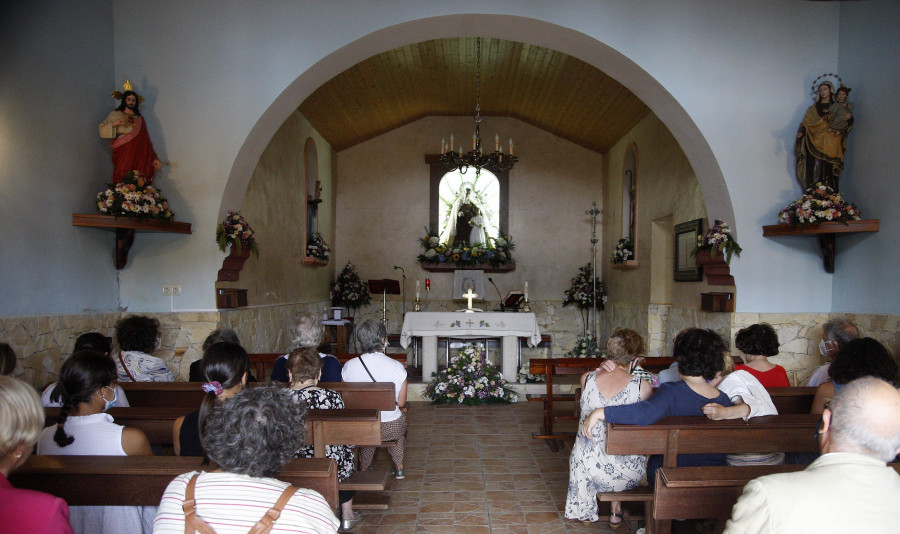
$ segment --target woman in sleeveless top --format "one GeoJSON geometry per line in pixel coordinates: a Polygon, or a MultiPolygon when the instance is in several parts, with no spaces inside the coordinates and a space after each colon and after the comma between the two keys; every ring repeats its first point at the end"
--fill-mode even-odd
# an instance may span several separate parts
{"type": "Polygon", "coordinates": [[[176,419],[173,426],[173,441],[175,454],[182,456],[204,456],[199,430],[205,415],[214,404],[226,401],[245,388],[249,374],[249,355],[239,344],[230,342],[220,342],[212,345],[205,351],[201,363],[201,372],[205,380],[202,387],[206,394],[199,410],[176,419]]]}
{"type": "MultiPolygon", "coordinates": [[[[61,391],[62,405],[57,425],[45,428],[42,432],[37,445],[37,455],[100,455],[105,456],[152,455],[150,445],[145,435],[140,429],[123,427],[114,423],[112,417],[105,413],[116,401],[115,379],[116,375],[116,365],[107,355],[91,351],[82,351],[74,354],[63,363],[60,373],[59,387],[61,391]]],[[[156,511],[154,507],[126,506],[71,506],[70,511],[70,521],[74,532],[96,534],[127,532],[150,532],[152,519],[156,511]]]]}
{"type": "MultiPolygon", "coordinates": [[[[623,491],[637,486],[645,475],[645,457],[641,455],[608,455],[605,450],[606,426],[601,424],[593,427],[590,438],[579,432],[570,457],[570,473],[565,512],[566,518],[592,522],[599,521],[597,493],[623,491]]],[[[631,367],[645,352],[643,339],[636,331],[618,328],[607,342],[607,358],[616,365],[610,373],[600,370],[584,374],[581,379],[582,391],[580,402],[581,417],[579,427],[595,409],[611,406],[636,403],[649,397],[651,390],[650,384],[631,374],[631,367]]],[[[623,521],[621,502],[615,500],[611,505],[610,526],[616,529],[623,521]]]]}

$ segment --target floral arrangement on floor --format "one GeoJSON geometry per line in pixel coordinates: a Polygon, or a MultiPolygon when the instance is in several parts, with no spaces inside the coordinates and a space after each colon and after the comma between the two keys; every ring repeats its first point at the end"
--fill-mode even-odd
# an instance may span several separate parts
{"type": "Polygon", "coordinates": [[[541,375],[534,375],[529,373],[530,368],[526,366],[522,366],[519,371],[517,375],[516,379],[520,384],[533,383],[541,383],[545,381],[545,376],[541,375]]]}
{"type": "Polygon", "coordinates": [[[149,185],[145,176],[140,171],[134,170],[125,175],[122,182],[114,185],[109,184],[107,189],[97,194],[97,206],[100,213],[117,217],[133,217],[159,219],[165,221],[173,219],[174,215],[168,208],[167,199],[163,197],[160,190],[149,185]]]}
{"type": "Polygon", "coordinates": [[[805,194],[782,209],[779,214],[779,222],[787,224],[816,224],[827,221],[844,222],[861,219],[861,211],[853,204],[845,201],[840,193],[837,193],[830,187],[820,182],[807,190],[805,194]]]}
{"type": "Polygon", "coordinates": [[[306,256],[321,259],[327,261],[329,259],[330,249],[321,234],[316,232],[309,238],[306,250],[306,256]]]}
{"type": "Polygon", "coordinates": [[[218,224],[216,238],[221,252],[225,252],[227,246],[231,245],[237,254],[241,254],[243,246],[248,246],[251,252],[257,257],[259,256],[258,245],[254,236],[254,231],[248,222],[239,212],[229,211],[222,223],[218,224]]]}
{"type": "Polygon", "coordinates": [[[567,357],[574,358],[598,358],[605,357],[605,352],[601,350],[599,346],[594,342],[590,336],[582,336],[577,338],[574,347],[566,355],[567,357]]]}
{"type": "Polygon", "coordinates": [[[618,241],[611,258],[611,262],[613,265],[622,264],[634,257],[634,244],[630,238],[623,238],[618,241]]]}
{"type": "MultiPolygon", "coordinates": [[[[590,309],[593,305],[594,289],[594,283],[593,270],[590,263],[584,266],[579,268],[579,272],[572,280],[572,284],[570,288],[564,292],[563,306],[574,305],[583,310],[590,309]]],[[[597,295],[596,310],[603,310],[604,306],[607,301],[607,297],[603,283],[598,277],[596,280],[597,295]]]]}
{"type": "Polygon", "coordinates": [[[369,304],[371,298],[367,284],[360,279],[353,264],[348,262],[337,277],[336,281],[332,282],[330,286],[330,296],[333,307],[345,307],[353,309],[369,304]]]}
{"type": "Polygon", "coordinates": [[[720,220],[715,220],[714,226],[697,238],[697,248],[693,251],[693,255],[702,250],[709,250],[711,255],[719,253],[724,253],[726,257],[726,263],[730,263],[733,255],[740,256],[742,249],[733,237],[727,224],[720,220]]]}
{"type": "Polygon", "coordinates": [[[498,369],[484,357],[484,349],[467,344],[461,350],[458,356],[451,359],[447,369],[440,371],[426,387],[424,396],[432,400],[433,404],[463,404],[467,405],[490,404],[508,404],[517,402],[518,394],[510,388],[498,369]]]}
{"type": "Polygon", "coordinates": [[[426,251],[417,257],[418,262],[424,265],[429,264],[435,265],[440,264],[455,265],[461,267],[467,267],[482,264],[488,264],[494,267],[515,263],[510,252],[516,247],[510,235],[506,234],[488,239],[489,243],[482,243],[471,246],[454,246],[449,243],[441,243],[437,232],[426,230],[426,235],[418,241],[426,251]]]}

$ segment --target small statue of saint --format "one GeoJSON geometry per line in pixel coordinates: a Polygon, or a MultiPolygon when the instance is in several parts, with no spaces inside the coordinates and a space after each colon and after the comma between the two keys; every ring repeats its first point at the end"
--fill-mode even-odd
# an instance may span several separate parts
{"type": "Polygon", "coordinates": [[[127,79],[123,86],[124,92],[114,91],[110,95],[121,103],[98,127],[100,138],[109,139],[112,150],[113,174],[113,183],[120,183],[125,175],[134,170],[140,171],[146,178],[149,186],[161,165],[150,140],[145,123],[140,113],[139,106],[144,99],[133,90],[132,84],[127,79]]]}
{"type": "Polygon", "coordinates": [[[796,170],[797,179],[804,191],[820,182],[839,192],[839,178],[843,170],[847,136],[853,125],[852,104],[846,100],[850,89],[842,85],[835,94],[834,85],[829,81],[823,81],[817,86],[814,104],[808,108],[798,130],[795,144],[796,170]]]}

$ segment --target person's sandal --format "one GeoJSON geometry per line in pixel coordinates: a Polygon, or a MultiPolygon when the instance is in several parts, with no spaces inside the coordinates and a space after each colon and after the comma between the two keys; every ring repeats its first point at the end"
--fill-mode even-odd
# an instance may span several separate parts
{"type": "Polygon", "coordinates": [[[625,518],[624,513],[620,514],[618,513],[610,512],[610,517],[609,524],[611,529],[617,529],[625,522],[625,518]],[[619,522],[613,522],[612,519],[615,518],[619,518],[619,522]]]}

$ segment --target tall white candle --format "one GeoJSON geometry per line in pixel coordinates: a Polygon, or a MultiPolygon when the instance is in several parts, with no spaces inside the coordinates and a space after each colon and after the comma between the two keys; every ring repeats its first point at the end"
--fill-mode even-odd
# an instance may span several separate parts
{"type": "Polygon", "coordinates": [[[509,141],[508,146],[509,144],[509,155],[513,155],[514,153],[514,147],[512,139],[510,137],[509,141]]]}
{"type": "Polygon", "coordinates": [[[450,151],[453,151],[454,147],[454,136],[455,135],[451,134],[450,139],[450,151]]]}
{"type": "Polygon", "coordinates": [[[416,293],[415,293],[417,300],[420,296],[420,280],[417,279],[416,282],[416,293]]]}
{"type": "Polygon", "coordinates": [[[529,286],[529,284],[527,280],[526,280],[524,284],[524,297],[527,301],[528,300],[529,286]]]}

